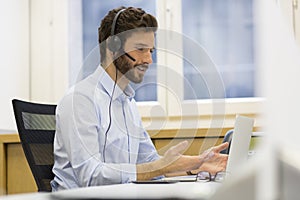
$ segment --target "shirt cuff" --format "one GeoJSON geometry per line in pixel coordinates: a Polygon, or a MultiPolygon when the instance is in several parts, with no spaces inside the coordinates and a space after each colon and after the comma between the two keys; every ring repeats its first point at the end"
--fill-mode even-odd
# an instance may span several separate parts
{"type": "Polygon", "coordinates": [[[132,181],[135,181],[137,179],[136,170],[136,165],[130,164],[122,164],[121,167],[121,183],[128,183],[132,181]]]}

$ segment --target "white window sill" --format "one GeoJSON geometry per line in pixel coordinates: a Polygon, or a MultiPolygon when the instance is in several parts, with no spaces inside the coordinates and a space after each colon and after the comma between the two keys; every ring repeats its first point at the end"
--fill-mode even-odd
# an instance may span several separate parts
{"type": "Polygon", "coordinates": [[[236,114],[252,117],[255,119],[255,127],[261,127],[262,125],[261,119],[259,117],[263,110],[264,98],[230,98],[232,99],[214,100],[208,100],[186,101],[182,103],[182,109],[185,112],[179,113],[171,113],[169,116],[167,113],[158,102],[138,102],[138,106],[142,119],[144,126],[147,130],[178,129],[221,128],[228,128],[234,126],[235,118],[236,114]],[[221,107],[218,111],[215,106],[219,106],[217,108],[221,107]]]}

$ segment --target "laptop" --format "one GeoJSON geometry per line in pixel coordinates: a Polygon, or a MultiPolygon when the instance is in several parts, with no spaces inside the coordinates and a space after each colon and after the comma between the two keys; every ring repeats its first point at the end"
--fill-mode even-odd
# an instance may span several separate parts
{"type": "Polygon", "coordinates": [[[229,154],[226,171],[230,173],[231,175],[235,173],[243,163],[247,161],[250,142],[254,123],[254,119],[245,116],[237,115],[236,118],[235,124],[230,147],[229,154]]]}

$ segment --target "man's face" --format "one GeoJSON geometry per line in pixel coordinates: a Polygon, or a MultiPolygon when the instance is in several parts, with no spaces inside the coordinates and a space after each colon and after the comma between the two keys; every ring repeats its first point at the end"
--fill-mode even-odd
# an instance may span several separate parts
{"type": "MultiPolygon", "coordinates": [[[[152,63],[152,52],[154,48],[154,32],[146,32],[140,31],[132,33],[130,37],[128,37],[125,43],[123,48],[125,52],[136,60],[134,61],[127,56],[125,54],[121,56],[114,60],[114,64],[121,73],[129,80],[135,83],[139,83],[142,82],[144,76],[147,69],[148,69],[148,65],[152,63]]],[[[123,54],[124,52],[119,52],[123,54]]]]}

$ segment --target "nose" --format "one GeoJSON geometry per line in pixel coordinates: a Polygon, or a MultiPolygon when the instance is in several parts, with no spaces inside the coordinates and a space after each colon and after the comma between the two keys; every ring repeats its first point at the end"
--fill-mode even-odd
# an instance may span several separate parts
{"type": "Polygon", "coordinates": [[[143,59],[144,63],[151,64],[153,63],[152,54],[150,50],[148,51],[147,52],[144,56],[144,61],[143,59]]]}

